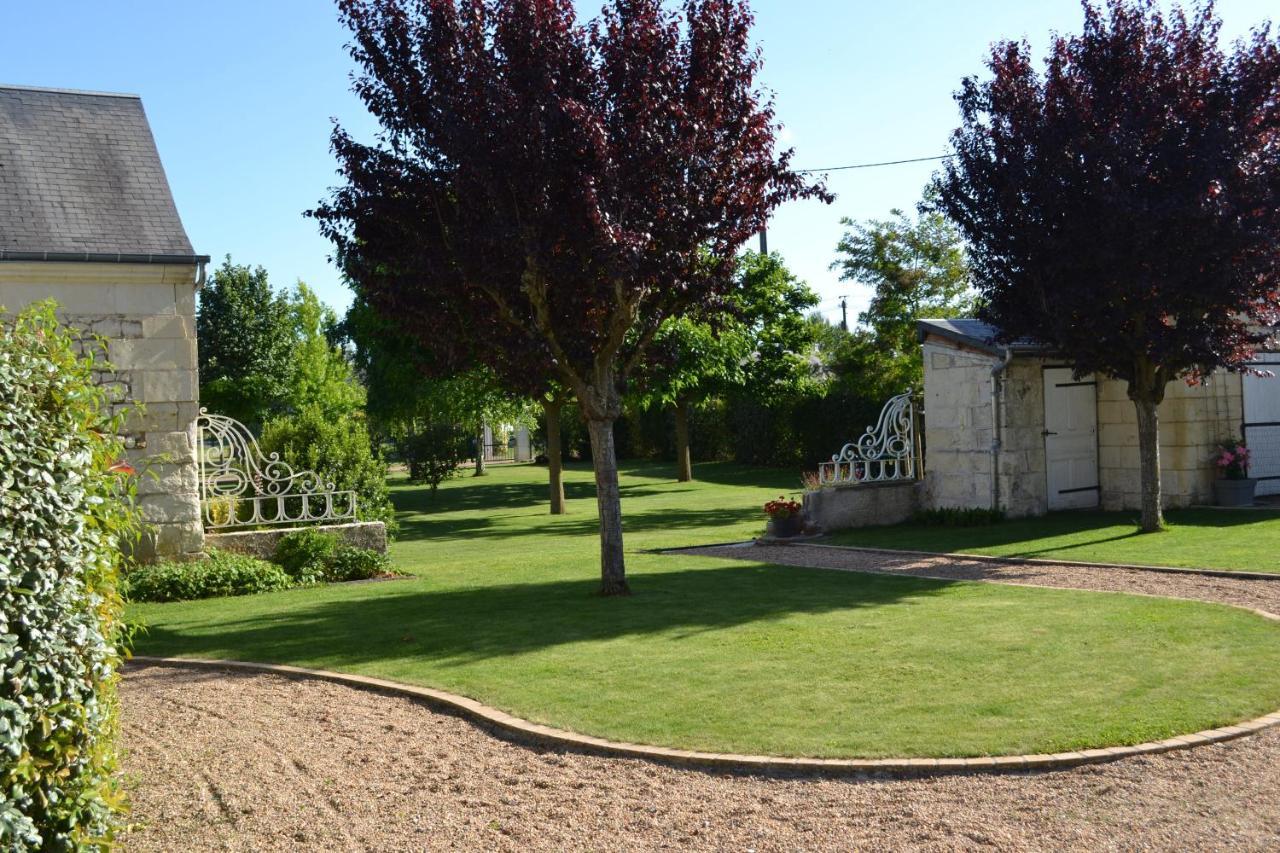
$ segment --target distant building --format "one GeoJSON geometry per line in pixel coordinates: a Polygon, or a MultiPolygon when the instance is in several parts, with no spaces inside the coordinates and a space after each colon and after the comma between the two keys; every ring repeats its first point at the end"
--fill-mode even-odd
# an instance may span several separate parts
{"type": "MultiPolygon", "coordinates": [[[[1012,516],[1036,515],[1050,510],[1097,507],[1105,510],[1140,509],[1141,492],[1136,414],[1124,382],[1097,376],[1074,377],[1070,363],[1044,347],[1023,341],[1006,347],[992,342],[998,330],[977,320],[925,320],[918,324],[924,359],[924,419],[925,473],[921,501],[925,506],[999,508],[1012,516]]],[[[1257,494],[1280,494],[1280,379],[1218,371],[1204,384],[1171,383],[1159,409],[1161,466],[1165,504],[1172,506],[1214,503],[1212,451],[1221,440],[1244,437],[1252,453],[1250,476],[1258,480],[1257,494]]],[[[1280,354],[1259,354],[1258,370],[1280,371],[1280,354]]]]}

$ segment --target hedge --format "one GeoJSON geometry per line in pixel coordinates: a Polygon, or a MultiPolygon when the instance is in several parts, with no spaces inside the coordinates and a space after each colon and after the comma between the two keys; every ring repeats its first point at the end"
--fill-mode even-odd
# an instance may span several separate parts
{"type": "Polygon", "coordinates": [[[183,562],[164,561],[149,565],[138,566],[129,572],[123,585],[125,596],[131,601],[161,602],[244,595],[286,589],[293,585],[293,579],[276,564],[248,556],[210,548],[206,559],[183,562]]]}
{"type": "Polygon", "coordinates": [[[94,359],[81,355],[76,341],[56,323],[52,303],[42,303],[4,321],[0,330],[0,849],[93,849],[110,843],[123,798],[112,776],[116,767],[116,687],[123,635],[117,578],[123,558],[119,543],[137,531],[127,478],[112,472],[121,449],[114,437],[118,424],[106,421],[110,407],[94,383],[94,359]]]}

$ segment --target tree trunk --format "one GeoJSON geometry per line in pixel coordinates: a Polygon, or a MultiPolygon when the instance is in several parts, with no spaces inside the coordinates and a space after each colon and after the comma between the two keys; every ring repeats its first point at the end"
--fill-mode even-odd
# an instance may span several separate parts
{"type": "Polygon", "coordinates": [[[485,475],[485,434],[484,427],[482,424],[476,438],[477,446],[475,467],[473,476],[478,477],[485,475]]]}
{"type": "Polygon", "coordinates": [[[601,552],[602,596],[629,595],[630,591],[625,576],[625,569],[618,472],[613,432],[614,418],[604,419],[590,419],[588,423],[595,476],[600,527],[601,552]]]}
{"type": "Polygon", "coordinates": [[[692,472],[689,429],[689,413],[687,400],[678,400],[674,408],[676,447],[677,477],[678,482],[688,482],[693,480],[692,472]]]}
{"type": "Polygon", "coordinates": [[[1162,489],[1160,463],[1158,401],[1146,394],[1133,395],[1131,388],[1131,397],[1135,405],[1137,416],[1141,476],[1141,528],[1143,532],[1157,532],[1164,529],[1162,506],[1162,489]]]}
{"type": "Polygon", "coordinates": [[[549,473],[550,514],[561,515],[566,513],[562,468],[562,445],[560,431],[560,419],[563,402],[557,398],[552,400],[542,399],[545,422],[547,445],[546,449],[549,473]]]}

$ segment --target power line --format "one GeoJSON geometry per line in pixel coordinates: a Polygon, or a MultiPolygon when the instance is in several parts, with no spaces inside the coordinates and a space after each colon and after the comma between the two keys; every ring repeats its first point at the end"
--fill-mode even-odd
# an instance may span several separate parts
{"type": "Polygon", "coordinates": [[[949,159],[955,155],[949,154],[926,157],[839,166],[823,168],[796,170],[797,174],[810,174],[880,167],[949,159]]]}

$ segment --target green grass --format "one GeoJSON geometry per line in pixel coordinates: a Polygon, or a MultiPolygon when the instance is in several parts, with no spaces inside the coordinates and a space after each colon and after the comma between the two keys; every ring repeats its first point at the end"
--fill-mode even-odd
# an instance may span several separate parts
{"type": "Polygon", "coordinates": [[[590,472],[576,467],[567,473],[571,515],[555,519],[544,513],[545,470],[531,467],[497,468],[488,477],[448,482],[437,495],[400,483],[394,490],[404,532],[392,549],[397,568],[414,573],[412,580],[295,590],[249,597],[131,608],[151,626],[138,645],[139,654],[223,657],[345,670],[442,688],[474,697],[528,719],[605,737],[698,749],[809,756],[941,756],[1036,752],[1136,742],[1233,722],[1280,708],[1280,627],[1242,611],[1220,606],[1116,595],[831,572],[689,556],[642,553],[642,549],[743,539],[761,530],[761,503],[796,485],[791,474],[703,464],[696,483],[674,484],[666,467],[627,466],[622,479],[629,571],[635,595],[622,600],[596,597],[598,562],[590,472]]]}
{"type": "Polygon", "coordinates": [[[914,523],[841,532],[827,537],[830,544],[878,548],[1113,563],[1280,573],[1280,512],[1273,510],[1225,510],[1205,508],[1170,511],[1167,515],[1168,530],[1158,534],[1139,534],[1137,512],[1058,512],[1042,517],[1011,520],[991,525],[972,527],[927,526],[914,523]]]}

